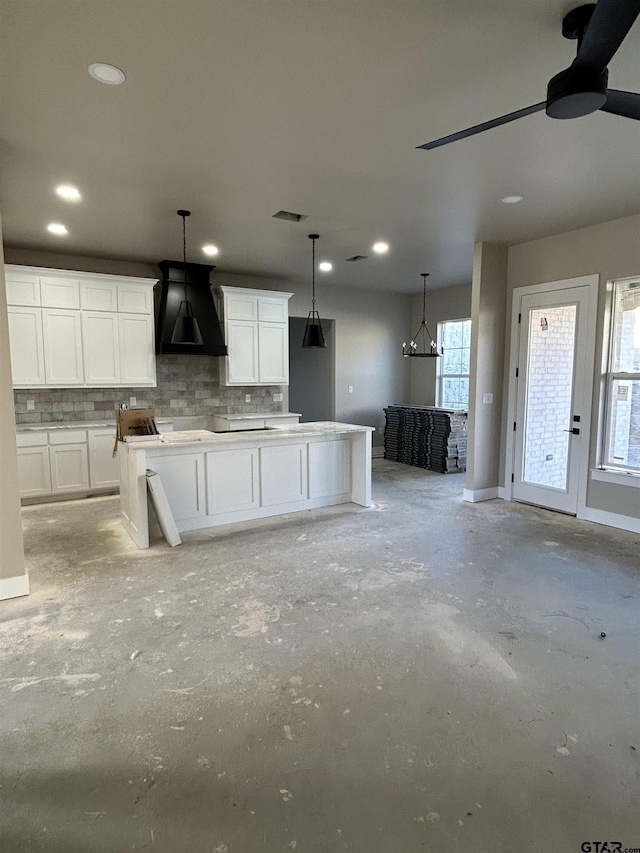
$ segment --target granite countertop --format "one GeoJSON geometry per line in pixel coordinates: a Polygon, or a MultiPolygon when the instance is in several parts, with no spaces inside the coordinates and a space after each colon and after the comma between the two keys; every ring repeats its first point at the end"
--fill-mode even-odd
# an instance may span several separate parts
{"type": "Polygon", "coordinates": [[[333,422],[312,422],[296,425],[270,427],[264,430],[252,430],[215,433],[207,430],[187,430],[168,433],[158,440],[147,440],[135,442],[125,442],[128,450],[154,450],[180,446],[187,446],[197,444],[240,444],[253,443],[258,439],[277,440],[286,437],[302,437],[345,434],[352,433],[374,432],[375,428],[366,426],[333,422]]]}
{"type": "MultiPolygon", "coordinates": [[[[115,420],[100,420],[102,421],[79,422],[62,422],[31,424],[22,424],[16,425],[16,433],[24,432],[54,430],[89,429],[106,428],[115,428],[116,424],[115,420]]],[[[156,424],[158,425],[174,423],[171,419],[156,419],[156,424]]]]}

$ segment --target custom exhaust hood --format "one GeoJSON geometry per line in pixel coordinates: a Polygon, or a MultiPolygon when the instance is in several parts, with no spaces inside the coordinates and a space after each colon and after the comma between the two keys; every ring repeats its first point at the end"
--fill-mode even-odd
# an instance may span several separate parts
{"type": "Polygon", "coordinates": [[[224,356],[228,354],[211,290],[209,275],[215,266],[169,260],[163,260],[158,265],[162,271],[161,296],[156,331],[156,350],[158,354],[179,354],[224,356]],[[192,343],[184,342],[185,335],[177,336],[176,331],[186,322],[188,326],[197,330],[192,343]],[[182,338],[182,342],[176,342],[176,337],[182,338]]]}

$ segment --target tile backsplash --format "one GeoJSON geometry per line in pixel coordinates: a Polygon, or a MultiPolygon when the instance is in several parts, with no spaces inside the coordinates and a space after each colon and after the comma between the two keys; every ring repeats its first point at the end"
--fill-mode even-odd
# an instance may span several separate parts
{"type": "Polygon", "coordinates": [[[122,402],[129,403],[130,397],[136,397],[136,406],[155,406],[157,417],[166,418],[207,416],[214,414],[233,414],[282,411],[283,403],[273,403],[272,395],[282,390],[281,386],[226,387],[219,384],[219,358],[210,356],[161,355],[156,358],[157,374],[157,388],[57,389],[31,389],[14,391],[16,424],[113,420],[115,408],[122,402]],[[33,400],[35,409],[27,411],[27,400],[33,400]],[[251,394],[251,403],[245,403],[245,394],[251,394]]]}

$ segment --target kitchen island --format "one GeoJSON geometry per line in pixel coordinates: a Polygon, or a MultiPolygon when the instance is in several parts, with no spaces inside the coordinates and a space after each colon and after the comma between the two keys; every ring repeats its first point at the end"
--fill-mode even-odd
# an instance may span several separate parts
{"type": "Polygon", "coordinates": [[[215,433],[204,430],[173,432],[154,440],[119,443],[121,522],[139,548],[149,548],[149,513],[146,476],[149,469],[159,475],[178,531],[187,531],[349,502],[367,507],[371,505],[371,445],[372,427],[331,422],[317,422],[230,433],[215,433]]]}

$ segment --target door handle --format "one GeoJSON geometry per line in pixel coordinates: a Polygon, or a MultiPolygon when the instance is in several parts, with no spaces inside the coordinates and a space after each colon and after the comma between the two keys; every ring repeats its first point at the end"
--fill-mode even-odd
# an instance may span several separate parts
{"type": "Polygon", "coordinates": [[[580,433],[580,429],[578,428],[574,428],[570,429],[566,429],[562,431],[573,434],[574,435],[579,435],[580,433]]]}

